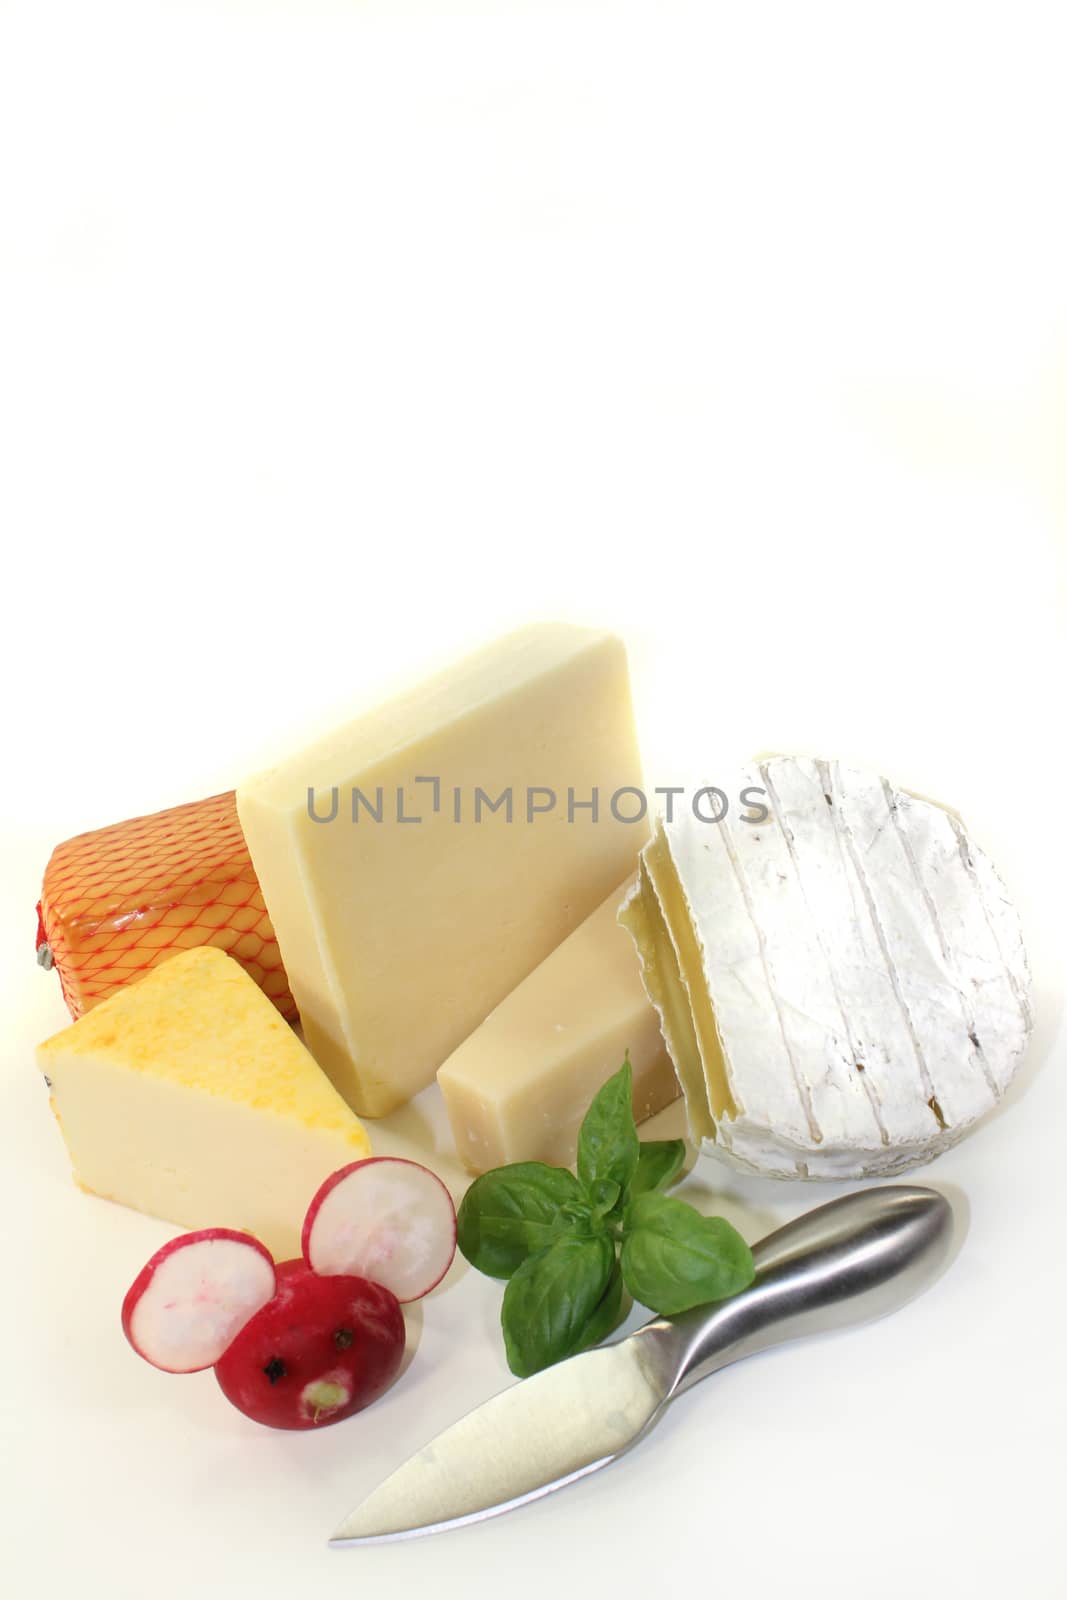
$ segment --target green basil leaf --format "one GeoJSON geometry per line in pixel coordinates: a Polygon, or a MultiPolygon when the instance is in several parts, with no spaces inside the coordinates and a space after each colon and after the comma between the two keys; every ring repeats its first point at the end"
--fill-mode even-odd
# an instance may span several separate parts
{"type": "Polygon", "coordinates": [[[587,1237],[561,1236],[539,1254],[527,1258],[513,1273],[504,1294],[500,1318],[510,1370],[520,1377],[527,1377],[580,1350],[592,1319],[609,1284],[615,1262],[614,1242],[602,1234],[587,1237]]]}
{"type": "Polygon", "coordinates": [[[618,1183],[611,1179],[601,1177],[591,1186],[590,1201],[593,1212],[598,1219],[610,1212],[622,1198],[622,1191],[618,1183]]]}
{"type": "Polygon", "coordinates": [[[585,1350],[599,1344],[615,1331],[628,1314],[632,1304],[631,1298],[625,1290],[620,1268],[617,1261],[613,1268],[606,1288],[586,1327],[579,1349],[585,1350]]]}
{"type": "Polygon", "coordinates": [[[565,1220],[567,1229],[578,1235],[586,1236],[596,1231],[600,1231],[598,1218],[594,1219],[594,1210],[589,1201],[567,1201],[561,1208],[561,1218],[565,1220]]]}
{"type": "Polygon", "coordinates": [[[686,1151],[685,1141],[681,1139],[641,1142],[639,1150],[639,1159],[630,1187],[631,1198],[644,1193],[667,1188],[680,1171],[684,1163],[686,1151]]]}
{"type": "Polygon", "coordinates": [[[507,1278],[529,1257],[542,1251],[572,1225],[560,1209],[569,1203],[581,1202],[581,1189],[571,1172],[536,1162],[525,1162],[495,1169],[474,1180],[460,1204],[457,1221],[457,1242],[462,1255],[480,1271],[492,1277],[507,1278]]]}
{"type": "Polygon", "coordinates": [[[627,1055],[622,1067],[601,1088],[591,1103],[580,1128],[577,1156],[578,1177],[585,1191],[589,1194],[600,1180],[609,1180],[618,1185],[621,1192],[627,1190],[637,1165],[639,1154],[639,1143],[632,1107],[632,1069],[627,1055]]]}
{"type": "Polygon", "coordinates": [[[755,1270],[749,1246],[724,1218],[704,1216],[679,1199],[653,1193],[638,1196],[627,1209],[621,1255],[621,1268],[625,1284],[636,1300],[659,1314],[669,1315],[735,1294],[752,1282],[755,1270]]]}

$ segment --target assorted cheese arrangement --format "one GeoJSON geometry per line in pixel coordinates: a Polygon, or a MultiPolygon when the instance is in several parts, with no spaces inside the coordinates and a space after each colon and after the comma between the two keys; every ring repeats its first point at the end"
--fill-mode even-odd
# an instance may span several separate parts
{"type": "Polygon", "coordinates": [[[638,1147],[632,1128],[682,1095],[693,1140],[739,1169],[784,1179],[884,1176],[932,1159],[968,1132],[1002,1097],[1030,1035],[1029,977],[1018,920],[995,870],[953,812],[834,762],[779,756],[736,775],[749,809],[714,819],[684,803],[648,827],[624,646],[611,634],[555,624],[524,628],[219,797],[76,837],[57,849],[45,873],[38,940],[41,965],[57,967],[73,1022],[38,1050],[77,1180],[85,1189],[198,1231],[157,1253],[131,1291],[123,1323],[135,1347],[168,1371],[215,1366],[226,1393],[258,1420],[298,1428],[347,1416],[392,1381],[403,1347],[399,1302],[432,1286],[426,1264],[451,1260],[448,1219],[436,1190],[370,1151],[373,1125],[437,1082],[463,1166],[478,1177],[465,1208],[469,1259],[511,1282],[509,1353],[518,1372],[566,1354],[567,1340],[524,1346],[522,1297],[541,1269],[526,1262],[532,1238],[583,1268],[586,1300],[571,1342],[603,1337],[618,1320],[625,1281],[678,1306],[685,1298],[649,1243],[678,1228],[702,1262],[693,1292],[731,1293],[751,1268],[744,1245],[723,1225],[656,1193],[682,1166],[680,1142],[638,1147]],[[299,1356],[259,1356],[302,1317],[315,1336],[299,1356]],[[618,1214],[623,1258],[587,1238],[586,1211],[596,1233],[618,1214]],[[518,1220],[524,1253],[500,1272],[497,1245],[518,1220]],[[382,1268],[405,1228],[413,1240],[396,1281],[382,1268]],[[602,1154],[609,1122],[627,1157],[617,1172],[602,1154]],[[374,1381],[352,1378],[357,1346],[374,1381]],[[315,1339],[351,1334],[341,1353],[315,1339]],[[177,1320],[176,1304],[215,1308],[177,1320]],[[556,1215],[578,1236],[559,1240],[556,1215]]]}

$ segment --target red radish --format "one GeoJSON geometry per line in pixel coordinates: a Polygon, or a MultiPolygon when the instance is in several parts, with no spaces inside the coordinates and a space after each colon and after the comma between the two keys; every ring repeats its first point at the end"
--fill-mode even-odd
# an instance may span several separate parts
{"type": "Polygon", "coordinates": [[[167,1243],[152,1256],[127,1293],[122,1308],[122,1327],[133,1348],[154,1366],[171,1373],[190,1373],[214,1365],[242,1328],[275,1295],[276,1279],[274,1263],[268,1251],[252,1236],[221,1227],[189,1233],[167,1243]]]}
{"type": "Polygon", "coordinates": [[[319,1276],[300,1259],[277,1266],[277,1295],[248,1321],[216,1364],[216,1377],[227,1399],[253,1420],[282,1429],[308,1429],[341,1420],[376,1400],[396,1376],[405,1346],[405,1325],[399,1303],[389,1289],[358,1276],[319,1276]]]}
{"type": "Polygon", "coordinates": [[[451,1264],[456,1249],[456,1215],[452,1198],[441,1180],[423,1166],[402,1158],[371,1157],[342,1168],[325,1181],[311,1202],[304,1223],[302,1238],[303,1257],[313,1272],[324,1275],[358,1275],[386,1286],[403,1304],[423,1297],[441,1281],[451,1264]]]}

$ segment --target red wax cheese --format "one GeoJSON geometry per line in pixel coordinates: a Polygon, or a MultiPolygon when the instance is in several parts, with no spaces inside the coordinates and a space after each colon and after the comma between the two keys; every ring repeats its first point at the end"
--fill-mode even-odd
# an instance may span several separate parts
{"type": "Polygon", "coordinates": [[[237,816],[234,793],[230,792],[75,836],[56,847],[46,869],[39,911],[38,959],[56,968],[69,1010],[75,1019],[114,992],[181,950],[211,944],[234,956],[289,1021],[297,1015],[274,932],[237,816]]]}

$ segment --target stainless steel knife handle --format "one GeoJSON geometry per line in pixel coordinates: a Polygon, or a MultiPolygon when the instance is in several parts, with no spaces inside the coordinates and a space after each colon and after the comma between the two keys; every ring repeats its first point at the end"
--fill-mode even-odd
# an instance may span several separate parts
{"type": "Polygon", "coordinates": [[[752,1250],[758,1274],[751,1287],[730,1299],[646,1324],[635,1337],[649,1340],[648,1354],[672,1394],[733,1362],[803,1335],[855,1325],[896,1310],[935,1280],[948,1255],[953,1231],[953,1210],[943,1195],[924,1187],[899,1185],[866,1190],[823,1205],[768,1236],[752,1250]]]}

